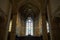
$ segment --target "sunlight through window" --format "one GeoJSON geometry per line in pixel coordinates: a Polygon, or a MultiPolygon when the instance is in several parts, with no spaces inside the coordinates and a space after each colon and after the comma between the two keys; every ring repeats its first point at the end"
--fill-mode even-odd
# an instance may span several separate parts
{"type": "Polygon", "coordinates": [[[26,20],[26,35],[33,35],[33,19],[32,21],[31,17],[27,17],[29,18],[26,20]]]}
{"type": "Polygon", "coordinates": [[[11,32],[12,25],[12,21],[10,21],[9,30],[7,31],[11,32]]]}
{"type": "Polygon", "coordinates": [[[47,21],[47,31],[49,34],[49,25],[47,21]]]}

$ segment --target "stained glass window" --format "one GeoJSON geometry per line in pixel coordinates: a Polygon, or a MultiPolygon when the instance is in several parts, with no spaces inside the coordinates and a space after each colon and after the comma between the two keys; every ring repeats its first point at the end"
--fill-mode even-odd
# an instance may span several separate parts
{"type": "Polygon", "coordinates": [[[33,35],[33,21],[31,17],[28,17],[27,21],[26,19],[26,35],[33,35]]]}

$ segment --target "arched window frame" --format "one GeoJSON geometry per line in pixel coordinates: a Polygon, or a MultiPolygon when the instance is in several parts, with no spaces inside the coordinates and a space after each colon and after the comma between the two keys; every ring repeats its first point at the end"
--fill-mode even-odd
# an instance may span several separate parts
{"type": "Polygon", "coordinates": [[[28,17],[26,21],[26,35],[32,35],[33,37],[33,21],[31,17],[28,17]]]}

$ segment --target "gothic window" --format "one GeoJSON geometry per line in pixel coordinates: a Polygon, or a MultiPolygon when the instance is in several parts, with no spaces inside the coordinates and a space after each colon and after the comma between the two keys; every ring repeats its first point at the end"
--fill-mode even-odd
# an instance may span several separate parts
{"type": "Polygon", "coordinates": [[[49,31],[49,23],[47,21],[47,31],[49,34],[50,29],[49,31]]]}
{"type": "Polygon", "coordinates": [[[26,21],[26,35],[33,35],[33,21],[31,17],[28,17],[26,21]]]}
{"type": "Polygon", "coordinates": [[[12,24],[12,20],[10,21],[9,30],[7,31],[11,32],[12,24]]]}

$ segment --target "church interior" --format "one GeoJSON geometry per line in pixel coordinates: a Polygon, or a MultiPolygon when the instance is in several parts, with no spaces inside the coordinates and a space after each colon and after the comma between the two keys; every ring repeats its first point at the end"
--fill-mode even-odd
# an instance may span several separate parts
{"type": "Polygon", "coordinates": [[[0,40],[60,40],[60,0],[0,0],[0,40]]]}

